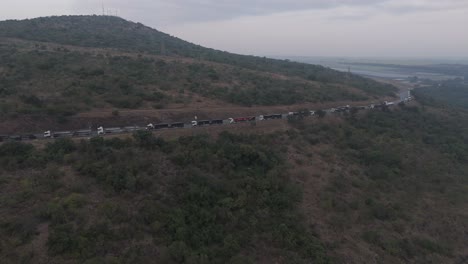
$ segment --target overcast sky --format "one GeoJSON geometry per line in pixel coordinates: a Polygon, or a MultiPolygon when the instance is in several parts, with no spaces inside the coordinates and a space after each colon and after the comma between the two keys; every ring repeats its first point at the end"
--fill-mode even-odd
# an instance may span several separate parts
{"type": "Polygon", "coordinates": [[[273,56],[296,56],[409,57],[468,57],[468,0],[11,0],[0,0],[0,20],[29,18],[54,15],[101,14],[103,3],[105,12],[115,14],[127,19],[144,24],[189,41],[209,47],[238,53],[273,56]]]}

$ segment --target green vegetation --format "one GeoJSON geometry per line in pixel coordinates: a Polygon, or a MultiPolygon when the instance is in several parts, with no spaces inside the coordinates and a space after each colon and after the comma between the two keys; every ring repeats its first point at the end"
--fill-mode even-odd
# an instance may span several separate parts
{"type": "Polygon", "coordinates": [[[254,263],[261,259],[269,262],[302,263],[335,263],[373,257],[380,263],[450,263],[462,258],[466,217],[463,208],[467,205],[468,119],[447,116],[427,107],[401,106],[393,111],[372,111],[364,115],[349,115],[337,124],[326,118],[319,118],[311,125],[307,118],[290,119],[290,131],[261,135],[235,135],[222,132],[215,140],[205,136],[184,137],[170,141],[154,137],[151,133],[141,132],[128,139],[109,139],[95,138],[89,141],[58,140],[41,148],[14,142],[0,145],[0,185],[3,191],[0,195],[0,205],[3,215],[0,225],[0,256],[9,263],[31,263],[46,257],[56,262],[117,263],[153,262],[176,263],[254,263]]]}
{"type": "Polygon", "coordinates": [[[1,187],[7,192],[2,192],[0,206],[4,212],[0,225],[0,254],[3,260],[12,263],[34,263],[38,255],[46,254],[54,261],[67,260],[90,263],[141,263],[145,262],[178,263],[251,263],[263,255],[286,256],[297,263],[329,263],[324,248],[319,239],[304,225],[296,206],[301,198],[299,189],[285,177],[284,159],[279,151],[269,147],[276,136],[240,136],[224,133],[215,141],[204,136],[184,137],[176,141],[165,141],[148,133],[138,133],[131,139],[119,139],[105,140],[98,138],[77,143],[69,140],[58,140],[39,150],[30,145],[19,143],[6,143],[0,146],[0,157],[2,162],[1,187]],[[37,243],[37,229],[45,223],[48,227],[48,237],[43,246],[48,252],[37,252],[26,245],[37,243]],[[27,211],[20,215],[14,213],[17,207],[23,207],[27,211]],[[14,172],[17,177],[7,172],[14,172]],[[30,173],[31,168],[37,172],[30,173]]]}
{"type": "MultiPolygon", "coordinates": [[[[414,94],[417,96],[418,100],[427,105],[438,106],[442,106],[444,105],[452,107],[458,107],[468,109],[468,82],[459,78],[455,79],[435,82],[427,80],[425,81],[430,87],[424,87],[418,88],[414,90],[414,94]]],[[[468,77],[464,79],[468,79],[468,77]]]]}
{"type": "Polygon", "coordinates": [[[190,102],[190,93],[242,105],[272,105],[347,100],[365,100],[371,97],[393,95],[395,88],[359,76],[349,75],[320,66],[249,56],[237,55],[205,48],[186,42],[150,28],[115,17],[93,16],[70,16],[41,18],[29,20],[0,22],[0,38],[15,38],[23,41],[6,40],[0,46],[0,97],[0,110],[9,113],[46,113],[56,115],[70,115],[82,110],[95,107],[138,108],[148,105],[162,106],[176,102],[190,102]]]}
{"type": "Polygon", "coordinates": [[[0,48],[0,56],[5,66],[0,79],[2,85],[0,106],[3,113],[37,114],[41,113],[67,116],[86,109],[101,107],[128,108],[132,109],[141,107],[145,104],[158,104],[165,105],[178,102],[189,102],[191,92],[208,98],[219,99],[241,105],[263,105],[292,104],[300,102],[318,102],[340,100],[365,100],[366,96],[353,93],[338,85],[332,84],[322,84],[297,80],[280,80],[246,70],[197,63],[189,64],[175,61],[169,62],[160,59],[146,58],[134,58],[123,56],[96,56],[61,50],[26,51],[9,46],[0,48]],[[43,65],[47,65],[47,69],[43,69],[43,65]]]}
{"type": "MultiPolygon", "coordinates": [[[[150,28],[138,23],[132,23],[117,17],[95,16],[60,16],[18,21],[3,21],[0,25],[0,37],[6,37],[87,47],[112,48],[135,52],[147,52],[153,54],[194,58],[242,67],[248,69],[281,73],[327,82],[345,82],[344,74],[318,66],[264,58],[260,57],[238,55],[206,48],[187,42],[150,28]]],[[[378,88],[382,86],[364,78],[353,76],[353,81],[363,81],[374,85],[378,88]]]]}
{"type": "MultiPolygon", "coordinates": [[[[448,116],[433,109],[429,111],[413,106],[404,106],[394,111],[373,111],[360,118],[350,116],[345,123],[338,125],[323,124],[310,126],[306,124],[296,125],[298,132],[289,135],[294,139],[296,151],[304,156],[305,162],[314,164],[321,160],[326,163],[329,170],[323,170],[318,177],[322,180],[309,179],[316,184],[327,182],[314,197],[319,197],[321,205],[319,211],[316,207],[312,212],[322,214],[320,233],[338,232],[329,243],[336,243],[344,238],[352,240],[337,246],[336,252],[351,250],[353,244],[367,243],[370,250],[379,256],[376,261],[380,263],[450,263],[462,258],[461,252],[464,239],[462,233],[466,229],[462,223],[467,222],[468,218],[463,212],[468,202],[466,191],[468,180],[466,173],[468,161],[468,130],[467,113],[458,111],[458,116],[448,116]],[[310,151],[314,151],[312,158],[308,158],[310,151]],[[445,221],[454,221],[448,227],[445,221]]],[[[368,249],[354,249],[356,258],[363,257],[368,249]]],[[[350,256],[341,256],[344,261],[350,256]]]]}

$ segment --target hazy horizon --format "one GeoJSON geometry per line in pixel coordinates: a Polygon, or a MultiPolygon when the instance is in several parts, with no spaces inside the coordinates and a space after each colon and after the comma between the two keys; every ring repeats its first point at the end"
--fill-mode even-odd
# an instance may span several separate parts
{"type": "Polygon", "coordinates": [[[433,0],[340,0],[336,1],[314,0],[273,1],[259,0],[230,2],[209,0],[198,1],[192,0],[155,0],[138,0],[130,2],[119,0],[83,0],[46,0],[42,1],[18,0],[18,1],[0,4],[0,20],[30,18],[57,15],[81,15],[102,14],[117,15],[125,19],[141,23],[188,41],[207,47],[248,55],[293,57],[297,56],[326,57],[408,59],[468,59],[468,34],[464,33],[463,26],[468,24],[468,1],[460,0],[437,1],[433,0]]]}

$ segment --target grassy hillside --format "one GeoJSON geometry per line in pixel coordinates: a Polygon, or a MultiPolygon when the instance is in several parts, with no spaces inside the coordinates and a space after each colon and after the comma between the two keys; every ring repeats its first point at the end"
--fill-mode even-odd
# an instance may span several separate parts
{"type": "Polygon", "coordinates": [[[444,113],[434,108],[426,111],[416,107],[406,107],[398,111],[369,113],[362,118],[350,118],[342,123],[298,126],[300,131],[291,135],[296,142],[293,146],[294,159],[298,167],[293,175],[303,184],[304,192],[303,208],[310,220],[310,224],[317,227],[319,234],[337,256],[337,263],[462,263],[468,253],[466,249],[466,232],[468,196],[466,191],[468,187],[467,167],[468,155],[468,130],[467,113],[453,112],[444,113]]]}
{"type": "MultiPolygon", "coordinates": [[[[188,57],[234,65],[250,69],[273,72],[278,72],[313,79],[336,82],[344,82],[346,75],[320,66],[249,56],[238,55],[206,48],[184,41],[138,23],[133,23],[117,17],[99,16],[60,16],[18,21],[4,21],[0,23],[0,37],[7,37],[88,47],[115,48],[128,51],[145,52],[162,55],[188,57]]],[[[353,76],[353,80],[366,82],[364,78],[353,76]]],[[[377,84],[370,81],[369,83],[377,84]]]]}
{"type": "Polygon", "coordinates": [[[287,105],[304,102],[320,102],[346,100],[364,100],[369,98],[366,93],[342,85],[330,83],[328,84],[295,78],[279,77],[272,74],[226,65],[209,63],[193,60],[183,61],[151,56],[145,57],[131,54],[111,53],[104,50],[80,50],[57,46],[49,46],[20,42],[7,42],[0,46],[0,57],[2,62],[0,67],[0,110],[4,113],[29,113],[70,114],[92,108],[128,108],[132,109],[144,107],[165,108],[168,104],[181,103],[190,103],[195,95],[240,105],[287,105]]]}
{"type": "MultiPolygon", "coordinates": [[[[206,48],[186,42],[145,26],[115,17],[97,16],[63,16],[17,21],[0,21],[0,39],[10,38],[41,42],[37,43],[31,42],[28,48],[23,48],[4,42],[0,47],[1,57],[0,72],[1,92],[3,96],[14,93],[29,93],[40,98],[43,93],[46,100],[51,97],[49,89],[55,89],[53,94],[64,99],[74,93],[81,94],[72,100],[78,99],[77,108],[100,102],[99,97],[113,98],[110,104],[116,107],[139,107],[144,103],[164,103],[185,100],[177,93],[187,90],[205,96],[243,105],[263,105],[286,104],[315,101],[362,100],[371,97],[392,95],[396,88],[357,76],[349,75],[319,66],[250,56],[238,55],[206,48]],[[94,53],[97,47],[109,51],[98,56],[94,53]],[[55,44],[89,48],[87,49],[74,49],[70,47],[60,47],[55,44]],[[164,90],[176,93],[175,98],[170,98],[164,90]],[[129,102],[122,102],[121,96],[128,98],[129,102]],[[50,48],[50,44],[54,44],[54,48],[50,48]]],[[[54,100],[49,105],[58,105],[54,100]]]]}
{"type": "Polygon", "coordinates": [[[252,135],[236,135],[223,133],[215,139],[207,136],[184,137],[169,142],[142,132],[129,139],[96,139],[78,142],[60,140],[42,147],[18,143],[0,144],[0,208],[2,215],[0,226],[0,257],[7,263],[204,263],[450,263],[463,260],[466,255],[467,192],[468,126],[467,120],[433,108],[404,107],[393,111],[376,111],[360,116],[350,116],[338,119],[290,120],[290,131],[252,135]]]}

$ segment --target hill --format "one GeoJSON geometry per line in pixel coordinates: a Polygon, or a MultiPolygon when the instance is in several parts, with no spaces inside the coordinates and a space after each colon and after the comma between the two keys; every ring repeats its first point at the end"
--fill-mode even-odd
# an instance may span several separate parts
{"type": "Polygon", "coordinates": [[[247,125],[239,135],[223,132],[213,136],[199,135],[169,139],[155,137],[147,132],[136,133],[133,137],[74,141],[64,139],[53,142],[29,144],[11,142],[0,145],[0,256],[4,263],[362,263],[462,263],[468,254],[466,250],[467,195],[468,133],[467,113],[415,105],[388,111],[376,110],[372,112],[335,118],[291,120],[280,126],[285,128],[258,134],[258,129],[247,125]]]}
{"type": "Polygon", "coordinates": [[[349,75],[319,66],[251,56],[238,55],[206,48],[184,41],[140,24],[127,21],[117,17],[95,16],[64,16],[0,22],[0,112],[12,116],[37,115],[57,116],[61,120],[80,112],[100,109],[170,109],[180,105],[187,107],[196,102],[207,102],[221,107],[226,105],[255,106],[293,105],[304,103],[316,103],[379,100],[396,92],[394,87],[354,75],[349,75]]]}
{"type": "Polygon", "coordinates": [[[45,42],[49,42],[86,47],[113,48],[129,51],[163,55],[194,58],[242,67],[248,69],[279,73],[301,77],[305,79],[339,83],[351,83],[371,93],[388,93],[388,90],[382,91],[384,86],[365,78],[354,75],[350,76],[321,66],[271,59],[260,57],[239,55],[202,47],[182,40],[148,27],[140,23],[133,23],[117,17],[103,16],[64,16],[60,17],[50,17],[19,21],[4,21],[0,23],[0,37],[17,38],[45,42]]]}

